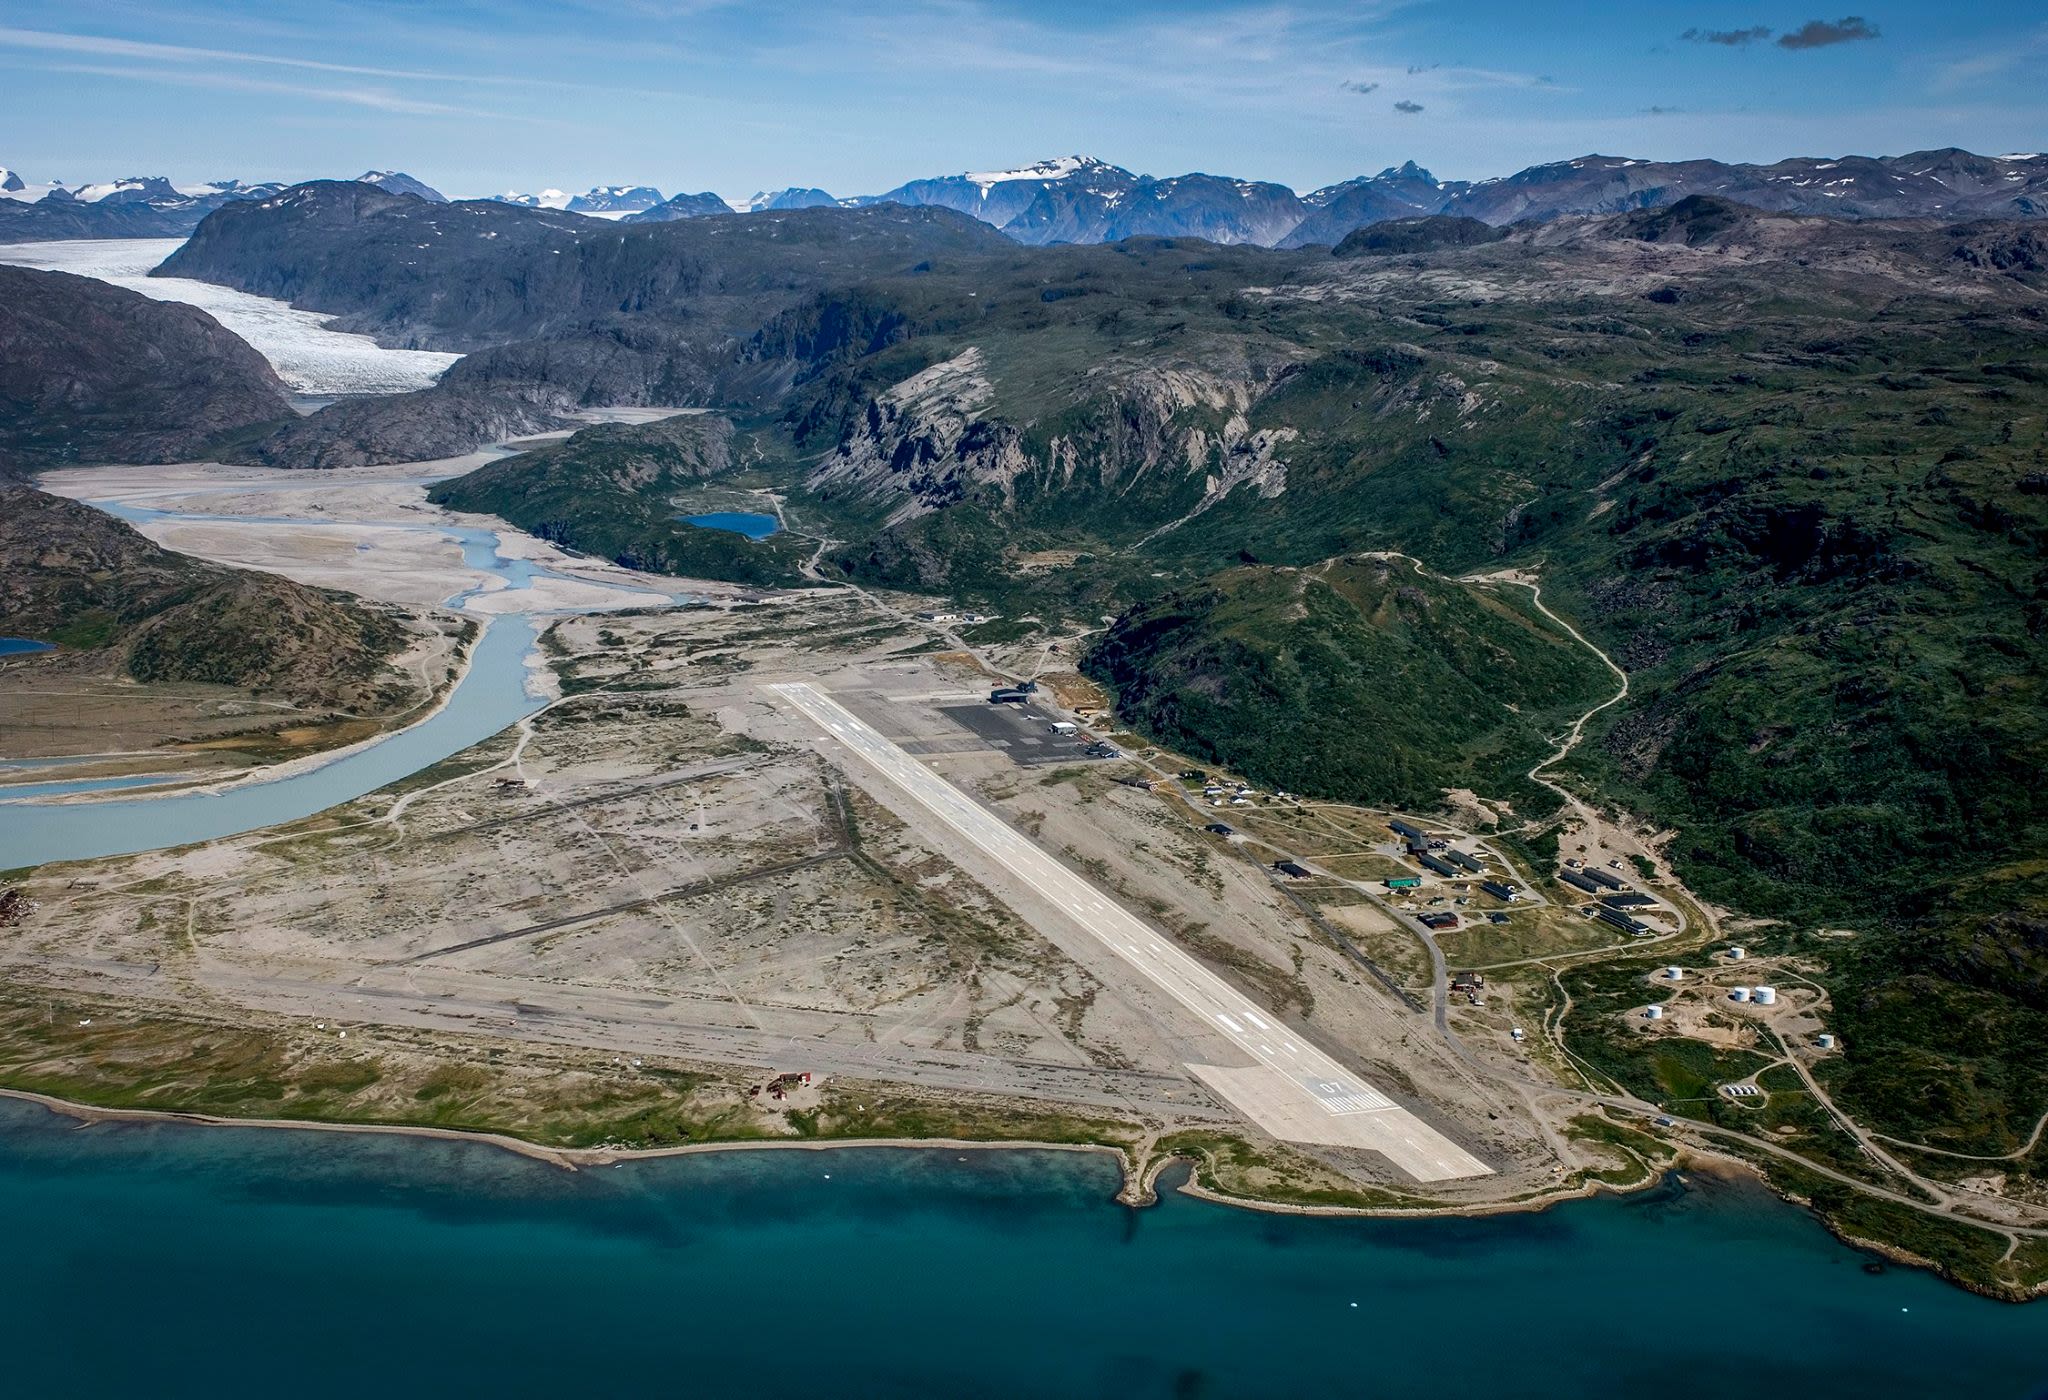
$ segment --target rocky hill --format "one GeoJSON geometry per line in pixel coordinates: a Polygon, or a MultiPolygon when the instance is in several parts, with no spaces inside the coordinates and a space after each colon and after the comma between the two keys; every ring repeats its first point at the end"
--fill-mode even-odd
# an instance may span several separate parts
{"type": "Polygon", "coordinates": [[[159,302],[99,280],[0,265],[0,472],[56,463],[108,461],[155,462],[187,459],[220,435],[290,416],[285,389],[263,357],[202,310],[178,303],[159,302]]]}
{"type": "Polygon", "coordinates": [[[95,669],[123,672],[141,682],[202,682],[285,696],[302,705],[362,712],[379,708],[386,692],[406,693],[411,687],[386,664],[409,643],[409,632],[393,615],[342,594],[312,589],[269,574],[226,568],[164,550],[121,521],[88,506],[17,484],[0,482],[0,630],[60,644],[52,662],[78,660],[95,669]]]}

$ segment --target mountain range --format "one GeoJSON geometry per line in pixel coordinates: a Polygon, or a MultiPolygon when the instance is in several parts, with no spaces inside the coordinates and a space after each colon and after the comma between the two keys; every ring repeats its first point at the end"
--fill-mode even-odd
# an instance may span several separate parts
{"type": "MultiPolygon", "coordinates": [[[[490,196],[493,202],[621,221],[650,222],[728,214],[893,204],[945,207],[972,216],[1023,244],[1103,243],[1136,236],[1199,237],[1217,243],[1288,247],[1334,244],[1357,227],[1433,214],[1460,216],[1493,225],[1666,206],[1692,195],[1716,196],[1772,212],[1847,218],[2048,218],[2048,154],[1985,156],[1946,147],[1891,157],[1792,158],[1764,166],[1708,160],[1658,161],[1596,154],[1527,168],[1512,175],[1475,182],[1441,180],[1412,161],[1301,194],[1281,184],[1197,173],[1158,178],[1077,154],[1007,170],[972,172],[914,180],[879,194],[839,199],[817,187],[764,191],[736,202],[707,191],[666,196],[649,184],[600,186],[576,195],[557,189],[490,196]]],[[[182,187],[156,176],[73,186],[33,183],[0,168],[0,243],[55,238],[183,236],[223,203],[275,195],[283,186],[226,181],[182,187]]],[[[442,193],[401,172],[371,171],[357,178],[389,191],[447,203],[442,193]]]]}

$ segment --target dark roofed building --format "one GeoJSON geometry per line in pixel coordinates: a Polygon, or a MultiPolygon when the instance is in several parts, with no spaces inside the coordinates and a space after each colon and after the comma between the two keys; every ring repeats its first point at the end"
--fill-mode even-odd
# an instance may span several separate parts
{"type": "Polygon", "coordinates": [[[1274,863],[1272,868],[1276,871],[1289,877],[1298,879],[1311,877],[1311,871],[1292,860],[1282,860],[1274,863]]]}
{"type": "Polygon", "coordinates": [[[1520,891],[1514,887],[1495,880],[1488,880],[1481,883],[1480,888],[1486,893],[1496,898],[1504,900],[1513,900],[1519,897],[1520,891]]]}
{"type": "Polygon", "coordinates": [[[1601,887],[1580,872],[1562,868],[1557,874],[1560,880],[1576,888],[1589,893],[1598,894],[1601,887]]]}
{"type": "Polygon", "coordinates": [[[1583,873],[1589,879],[1610,890],[1619,890],[1624,888],[1625,882],[1610,872],[1593,866],[1587,866],[1583,873]]]}
{"type": "Polygon", "coordinates": [[[1411,839],[1420,839],[1424,837],[1424,832],[1419,828],[1398,819],[1389,821],[1390,829],[1403,837],[1411,839]]]}
{"type": "Polygon", "coordinates": [[[1647,925],[1620,910],[1603,906],[1597,909],[1596,917],[1633,935],[1638,935],[1649,931],[1647,925]]]}
{"type": "Polygon", "coordinates": [[[1455,869],[1446,862],[1430,855],[1422,854],[1417,857],[1418,862],[1426,869],[1443,876],[1450,877],[1457,873],[1455,869]]]}
{"type": "Polygon", "coordinates": [[[1603,895],[1602,902],[1610,907],[1627,909],[1654,905],[1657,901],[1651,896],[1638,892],[1603,895]]]}
{"type": "Polygon", "coordinates": [[[1485,867],[1480,861],[1470,854],[1463,851],[1453,849],[1447,852],[1447,858],[1456,864],[1473,873],[1483,873],[1485,867]]]}

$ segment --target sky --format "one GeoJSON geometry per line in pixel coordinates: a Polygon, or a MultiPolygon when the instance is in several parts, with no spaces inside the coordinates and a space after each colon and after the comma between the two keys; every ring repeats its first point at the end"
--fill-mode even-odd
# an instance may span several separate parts
{"type": "Polygon", "coordinates": [[[2048,150],[2048,6],[2034,0],[1748,0],[1726,3],[1494,0],[774,0],[0,0],[0,163],[36,182],[164,173],[175,180],[347,178],[368,169],[403,169],[456,196],[630,182],[734,196],[786,186],[819,186],[839,195],[880,192],[912,178],[1020,165],[1078,152],[1157,176],[1201,171],[1312,188],[1413,159],[1445,178],[1482,178],[1584,154],[1766,161],[1793,155],[1889,154],[1953,144],[1990,154],[2048,150]]]}

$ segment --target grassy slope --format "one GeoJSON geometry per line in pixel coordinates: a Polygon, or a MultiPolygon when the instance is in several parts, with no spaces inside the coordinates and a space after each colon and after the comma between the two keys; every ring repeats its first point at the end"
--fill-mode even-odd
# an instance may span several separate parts
{"type": "Polygon", "coordinates": [[[1472,787],[1493,796],[1527,799],[1524,771],[1550,749],[1545,726],[1612,690],[1610,675],[1590,655],[1492,590],[1419,577],[1403,562],[1363,561],[1309,572],[1242,569],[1130,611],[1111,628],[1088,658],[1091,674],[1118,690],[1121,715],[1176,747],[1211,761],[1222,761],[1271,785],[1319,796],[1374,795],[1402,805],[1433,807],[1446,787],[1472,787]]]}

